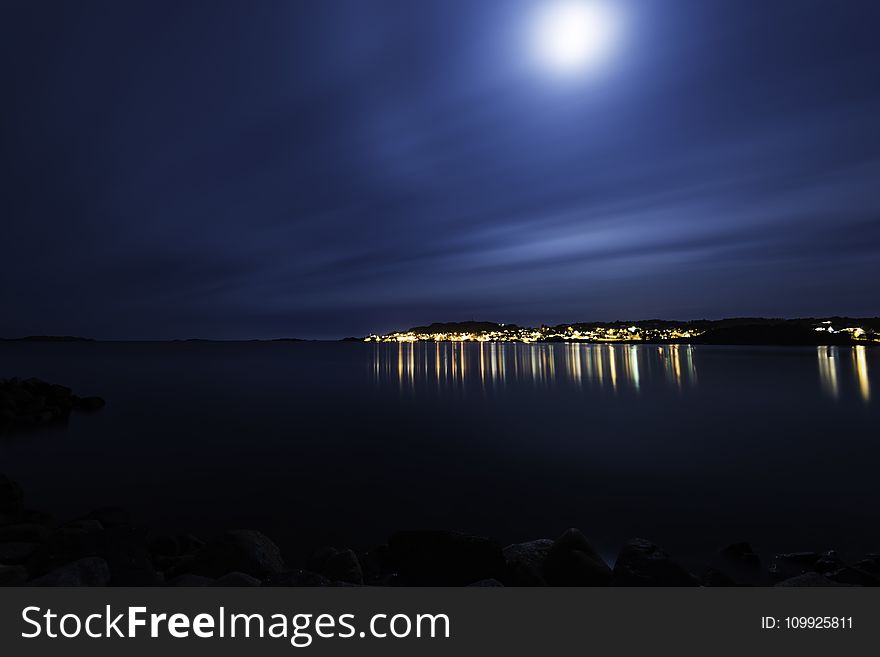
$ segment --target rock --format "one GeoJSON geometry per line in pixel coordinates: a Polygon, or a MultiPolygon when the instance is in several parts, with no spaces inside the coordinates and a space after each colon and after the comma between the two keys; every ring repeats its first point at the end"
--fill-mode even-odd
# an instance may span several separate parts
{"type": "Polygon", "coordinates": [[[232,572],[212,582],[209,586],[222,587],[257,587],[261,586],[261,581],[247,574],[238,572],[232,572]]]}
{"type": "Polygon", "coordinates": [[[856,586],[875,587],[880,586],[880,575],[873,573],[865,568],[861,561],[851,566],[844,566],[834,571],[825,574],[826,577],[835,582],[842,584],[856,586]]]}
{"type": "Polygon", "coordinates": [[[213,585],[215,581],[214,579],[197,575],[187,573],[178,576],[166,582],[166,586],[173,587],[205,587],[213,585]]]}
{"type": "Polygon", "coordinates": [[[174,557],[190,555],[194,555],[205,546],[205,542],[191,535],[163,535],[154,538],[150,543],[150,551],[156,557],[174,557]]]}
{"type": "Polygon", "coordinates": [[[248,530],[237,530],[227,532],[206,544],[196,555],[192,573],[210,577],[220,577],[232,571],[242,572],[257,578],[261,579],[273,574],[284,572],[286,568],[279,549],[270,539],[258,531],[248,530]]]}
{"type": "Polygon", "coordinates": [[[38,547],[38,543],[17,541],[15,542],[8,542],[0,543],[0,564],[23,564],[35,552],[38,547]]]}
{"type": "Polygon", "coordinates": [[[21,487],[15,482],[4,475],[0,473],[0,515],[12,517],[19,515],[23,512],[23,493],[21,487]]]}
{"type": "Polygon", "coordinates": [[[72,562],[56,569],[41,577],[35,579],[30,582],[30,586],[41,587],[74,587],[107,586],[110,582],[110,568],[105,560],[97,557],[89,557],[72,562]]]}
{"type": "Polygon", "coordinates": [[[841,569],[844,565],[838,553],[834,550],[830,550],[821,554],[813,566],[816,572],[822,573],[824,574],[841,569]]]}
{"type": "Polygon", "coordinates": [[[880,577],[880,555],[869,555],[864,559],[856,562],[853,566],[873,575],[880,577]]]}
{"type": "Polygon", "coordinates": [[[49,529],[43,525],[35,524],[21,524],[19,525],[8,525],[0,528],[0,542],[6,542],[10,541],[23,542],[39,543],[45,540],[49,535],[49,529]]]}
{"type": "Polygon", "coordinates": [[[157,584],[159,580],[146,545],[145,531],[130,527],[117,527],[112,529],[88,530],[66,527],[53,532],[45,542],[38,548],[27,562],[28,571],[39,576],[74,560],[91,557],[100,557],[109,565],[113,586],[145,586],[157,584]]]}
{"type": "Polygon", "coordinates": [[[799,552],[793,553],[778,554],[774,558],[769,569],[769,573],[774,582],[783,581],[808,572],[814,572],[816,564],[820,560],[820,555],[815,552],[799,552]]]}
{"type": "Polygon", "coordinates": [[[51,527],[54,522],[52,515],[48,513],[31,509],[25,508],[21,515],[21,524],[40,525],[47,527],[51,527]]]}
{"type": "Polygon", "coordinates": [[[697,586],[698,582],[691,574],[656,545],[643,539],[635,539],[630,541],[622,548],[615,565],[613,572],[613,586],[671,586],[676,587],[697,586]]]}
{"type": "Polygon", "coordinates": [[[184,555],[195,554],[203,548],[207,544],[202,539],[190,534],[184,534],[176,536],[179,548],[179,554],[184,555]]]}
{"type": "MultiPolygon", "coordinates": [[[[749,543],[743,542],[732,544],[719,551],[716,557],[712,561],[712,571],[718,576],[736,583],[732,585],[763,586],[767,584],[767,574],[762,566],[760,557],[754,551],[749,543]]],[[[719,583],[714,585],[721,585],[719,579],[719,583]]]]}
{"type": "Polygon", "coordinates": [[[16,415],[14,411],[10,409],[6,408],[0,408],[0,430],[10,427],[14,424],[16,419],[16,415]]]}
{"type": "Polygon", "coordinates": [[[545,586],[547,583],[544,576],[544,565],[548,554],[554,542],[550,539],[540,539],[523,543],[509,545],[503,549],[503,555],[507,564],[509,581],[514,586],[526,587],[533,586],[545,586]]]}
{"type": "Polygon", "coordinates": [[[364,576],[364,581],[366,585],[379,586],[384,585],[393,574],[393,567],[390,563],[388,545],[382,545],[361,554],[359,558],[364,576]]]}
{"type": "Polygon", "coordinates": [[[87,518],[75,520],[65,524],[64,529],[76,529],[86,531],[99,531],[105,528],[104,527],[101,522],[95,519],[87,518]]]}
{"type": "Polygon", "coordinates": [[[552,586],[608,586],[612,577],[612,571],[580,531],[572,528],[566,531],[556,539],[547,554],[543,571],[547,583],[552,586]]]}
{"type": "Polygon", "coordinates": [[[837,582],[830,579],[819,573],[813,572],[809,572],[784,580],[776,584],[777,587],[841,587],[850,585],[837,582]]]}
{"type": "Polygon", "coordinates": [[[466,585],[469,587],[504,587],[504,584],[499,581],[495,579],[485,579],[466,585]]]}
{"type": "Polygon", "coordinates": [[[132,524],[130,515],[127,510],[120,507],[110,506],[93,510],[80,520],[91,521],[96,521],[100,523],[102,527],[110,529],[120,527],[131,526],[132,524]]]}
{"type": "Polygon", "coordinates": [[[350,549],[339,550],[331,546],[318,551],[308,560],[307,568],[324,576],[331,580],[346,582],[363,586],[364,581],[363,570],[356,554],[350,549]]]}
{"type": "Polygon", "coordinates": [[[305,570],[297,570],[293,571],[271,575],[263,580],[262,586],[271,587],[321,587],[336,586],[336,583],[317,573],[305,570]]]}
{"type": "Polygon", "coordinates": [[[26,582],[28,575],[26,568],[19,565],[0,565],[0,586],[18,586],[23,584],[26,582]]]}
{"type": "Polygon", "coordinates": [[[74,400],[74,407],[78,410],[86,412],[94,412],[103,408],[107,404],[103,398],[95,396],[88,396],[90,397],[76,398],[74,400]]]}
{"type": "Polygon", "coordinates": [[[104,406],[104,400],[98,397],[77,398],[69,388],[32,378],[25,380],[15,379],[0,380],[0,428],[29,427],[54,422],[66,421],[72,409],[87,411],[94,411],[104,406]]]}
{"type": "Polygon", "coordinates": [[[155,568],[162,572],[165,580],[169,581],[179,576],[190,573],[194,566],[195,562],[195,555],[184,555],[173,557],[154,556],[153,561],[155,568]]]}
{"type": "Polygon", "coordinates": [[[154,557],[177,557],[180,553],[180,546],[176,536],[163,535],[155,538],[150,542],[149,547],[151,553],[154,557]]]}
{"type": "Polygon", "coordinates": [[[439,531],[417,531],[397,532],[390,537],[388,554],[389,560],[401,577],[403,584],[417,586],[465,586],[470,583],[484,579],[505,579],[506,565],[500,546],[488,539],[455,532],[439,531]]]}

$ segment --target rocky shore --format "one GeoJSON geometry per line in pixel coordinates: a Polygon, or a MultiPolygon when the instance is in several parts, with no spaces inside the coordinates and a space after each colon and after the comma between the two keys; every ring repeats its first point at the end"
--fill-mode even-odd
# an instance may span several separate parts
{"type": "Polygon", "coordinates": [[[387,543],[365,552],[329,546],[316,551],[304,563],[286,564],[280,548],[268,537],[256,530],[235,530],[204,538],[188,535],[162,535],[135,523],[122,508],[103,508],[72,520],[57,522],[48,515],[28,508],[20,485],[0,474],[0,586],[553,586],[875,586],[880,584],[880,554],[869,555],[848,564],[833,551],[780,554],[765,564],[747,543],[734,544],[706,558],[706,567],[693,573],[651,541],[636,539],[626,542],[611,566],[601,557],[581,531],[570,528],[554,539],[539,539],[503,547],[489,538],[448,531],[399,531],[389,537],[387,543]]]}

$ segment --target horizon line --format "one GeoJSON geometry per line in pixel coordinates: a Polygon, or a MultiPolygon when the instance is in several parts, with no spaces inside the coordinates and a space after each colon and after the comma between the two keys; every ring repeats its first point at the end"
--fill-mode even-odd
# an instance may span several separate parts
{"type": "MultiPolygon", "coordinates": [[[[657,317],[634,320],[600,320],[565,322],[532,326],[510,322],[497,322],[489,320],[474,320],[440,321],[419,325],[413,325],[406,329],[395,329],[392,333],[438,325],[473,324],[493,324],[499,326],[515,326],[523,328],[552,327],[599,324],[630,324],[634,325],[647,322],[662,322],[687,324],[699,322],[720,322],[742,320],[754,320],[787,322],[827,320],[838,319],[880,321],[880,315],[873,316],[826,315],[791,317],[777,317],[742,315],[717,318],[665,319],[657,317]]],[[[375,335],[387,335],[390,333],[372,333],[362,336],[353,335],[330,338],[306,338],[287,336],[256,338],[218,338],[198,337],[164,338],[96,338],[78,335],[45,333],[47,334],[31,334],[13,337],[0,337],[0,342],[152,342],[161,343],[194,342],[334,342],[358,340],[375,335]]]]}

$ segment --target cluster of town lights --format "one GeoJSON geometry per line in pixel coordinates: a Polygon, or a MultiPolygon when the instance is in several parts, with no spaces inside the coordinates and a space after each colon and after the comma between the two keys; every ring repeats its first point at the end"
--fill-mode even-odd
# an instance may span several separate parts
{"type": "Polygon", "coordinates": [[[518,342],[527,343],[553,341],[624,342],[629,342],[688,339],[700,335],[703,331],[675,329],[645,329],[634,326],[624,327],[610,327],[598,326],[586,328],[567,327],[515,328],[502,328],[498,330],[481,332],[456,333],[452,332],[422,333],[418,332],[397,332],[385,335],[371,335],[364,339],[367,342],[518,342]]]}
{"type": "MultiPolygon", "coordinates": [[[[367,342],[514,342],[526,343],[549,342],[649,342],[680,341],[698,337],[706,331],[695,328],[673,327],[654,327],[615,325],[579,325],[575,326],[530,328],[502,325],[493,330],[464,332],[396,332],[384,335],[373,334],[363,339],[367,342]]],[[[823,321],[814,326],[816,331],[845,335],[854,340],[880,342],[880,334],[857,326],[834,327],[830,321],[823,321]]]]}

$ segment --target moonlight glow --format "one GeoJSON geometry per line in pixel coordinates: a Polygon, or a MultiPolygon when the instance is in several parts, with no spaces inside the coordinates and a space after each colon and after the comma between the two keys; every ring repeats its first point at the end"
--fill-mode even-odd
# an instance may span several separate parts
{"type": "Polygon", "coordinates": [[[603,0],[559,0],[543,5],[536,14],[531,31],[532,50],[539,64],[555,73],[572,74],[597,68],[607,60],[614,50],[620,35],[620,17],[614,7],[603,0]]]}

